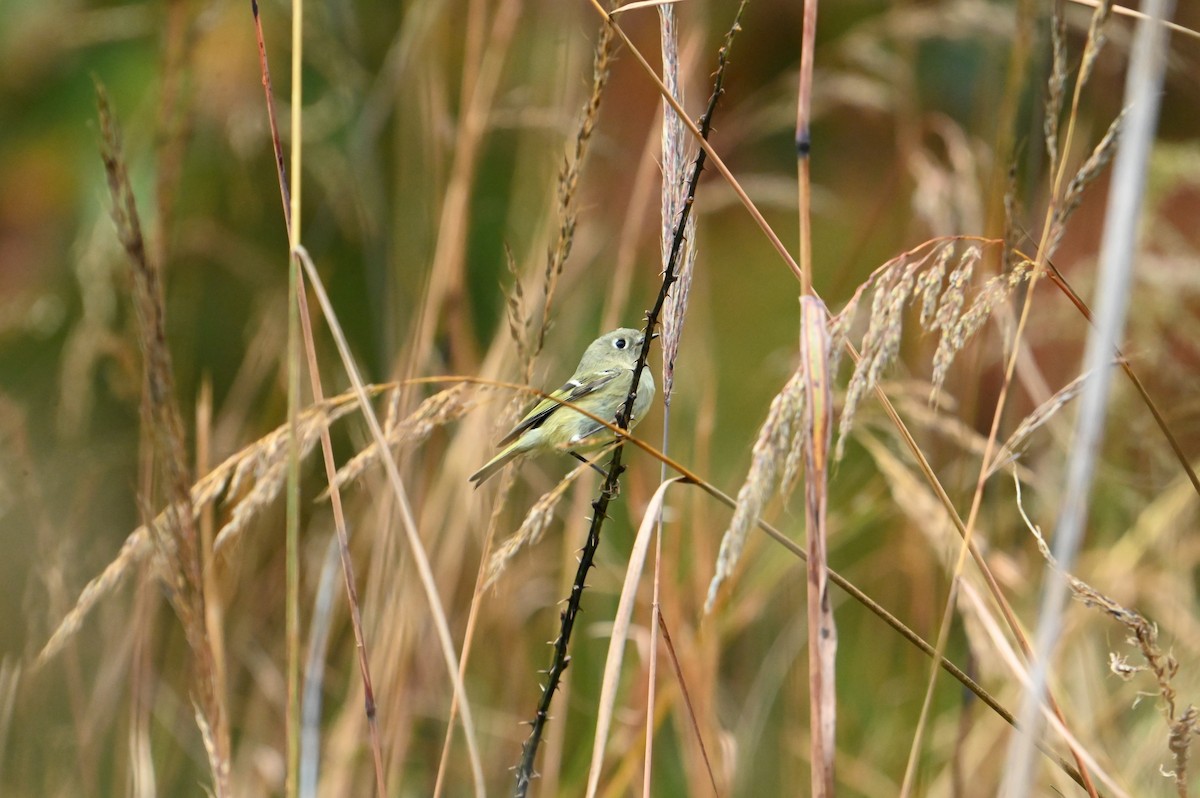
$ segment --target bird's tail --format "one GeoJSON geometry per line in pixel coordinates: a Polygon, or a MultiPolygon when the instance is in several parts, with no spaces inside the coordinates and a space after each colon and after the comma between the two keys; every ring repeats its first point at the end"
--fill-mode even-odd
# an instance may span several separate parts
{"type": "Polygon", "coordinates": [[[522,453],[515,442],[503,450],[477,471],[469,477],[469,481],[477,488],[501,469],[510,461],[522,453]]]}

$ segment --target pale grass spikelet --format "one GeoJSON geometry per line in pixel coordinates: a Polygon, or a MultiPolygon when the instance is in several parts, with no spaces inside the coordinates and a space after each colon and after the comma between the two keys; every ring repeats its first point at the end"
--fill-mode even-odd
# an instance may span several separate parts
{"type": "Polygon", "coordinates": [[[925,245],[894,258],[875,271],[859,288],[842,312],[830,325],[829,332],[832,347],[830,369],[834,374],[838,364],[839,340],[845,337],[864,292],[870,288],[873,293],[868,327],[861,344],[860,358],[848,383],[839,426],[839,437],[834,458],[840,459],[844,451],[844,441],[852,427],[857,408],[868,391],[872,390],[898,351],[904,308],[915,296],[922,296],[922,304],[929,293],[937,295],[938,285],[929,286],[923,269],[935,255],[934,271],[945,268],[941,252],[954,249],[954,239],[940,240],[920,257],[915,256],[925,245]],[[922,279],[914,279],[919,272],[922,279]]]}
{"type": "Polygon", "coordinates": [[[220,749],[212,727],[198,703],[193,700],[193,707],[194,719],[200,732],[201,738],[212,772],[217,775],[217,781],[229,780],[229,764],[227,759],[221,756],[220,749]]]}
{"type": "MultiPolygon", "coordinates": [[[[74,605],[62,619],[37,657],[36,664],[40,665],[54,657],[68,640],[81,628],[83,621],[99,602],[116,590],[135,569],[158,551],[164,537],[160,532],[152,535],[150,526],[142,525],[133,530],[127,537],[115,558],[84,587],[74,605]]],[[[191,487],[191,503],[195,517],[206,507],[218,501],[223,495],[229,498],[258,471],[273,473],[280,468],[286,469],[288,425],[284,424],[262,438],[230,456],[191,487]],[[272,461],[282,461],[283,466],[271,466],[272,461]]],[[[328,400],[322,405],[308,408],[300,415],[302,457],[312,450],[319,438],[320,430],[317,420],[330,424],[355,409],[357,400],[351,391],[328,400]]],[[[155,528],[167,524],[167,513],[164,509],[153,521],[155,528]]],[[[250,520],[251,514],[243,513],[243,523],[250,520]]],[[[265,503],[258,503],[254,509],[260,509],[265,503]]],[[[222,541],[213,544],[216,550],[222,541]]]]}
{"type": "Polygon", "coordinates": [[[1107,23],[1111,15],[1113,0],[1101,0],[1095,8],[1090,22],[1084,51],[1081,59],[1078,85],[1081,87],[1087,84],[1093,71],[1097,59],[1107,40],[1106,31],[1107,23]]]}
{"type": "Polygon", "coordinates": [[[1020,259],[1006,272],[989,279],[972,297],[970,289],[975,269],[982,259],[984,243],[991,245],[999,242],[971,243],[960,249],[961,238],[951,237],[930,241],[893,259],[879,268],[862,284],[839,315],[832,320],[829,330],[834,350],[832,361],[836,367],[836,353],[853,323],[853,318],[868,290],[872,292],[870,317],[861,344],[860,358],[846,388],[835,455],[840,460],[858,408],[867,393],[876,388],[898,355],[906,307],[919,304],[919,321],[923,330],[941,333],[933,359],[931,402],[939,393],[955,357],[1018,286],[1030,279],[1032,264],[1020,259]]]}
{"type": "Polygon", "coordinates": [[[830,347],[830,357],[829,370],[832,375],[836,376],[840,365],[842,355],[845,350],[850,329],[857,311],[858,294],[836,315],[831,318],[829,325],[830,347]]]}
{"type": "MultiPolygon", "coordinates": [[[[426,398],[409,416],[397,423],[389,424],[386,436],[390,447],[397,449],[402,446],[413,447],[425,441],[436,429],[458,420],[477,406],[477,396],[489,386],[473,386],[466,383],[460,383],[426,398]]],[[[340,489],[357,479],[369,468],[378,463],[380,458],[380,448],[373,442],[356,455],[337,471],[334,483],[340,489]]],[[[322,499],[329,494],[327,490],[322,493],[322,499]]]]}
{"type": "Polygon", "coordinates": [[[966,293],[972,277],[974,267],[979,258],[979,250],[973,246],[968,248],[948,277],[947,285],[940,298],[938,310],[931,325],[927,329],[931,332],[943,331],[943,334],[953,328],[960,316],[966,299],[966,293]]]}
{"type": "Polygon", "coordinates": [[[114,591],[134,569],[156,550],[147,526],[140,526],[127,537],[117,555],[105,568],[101,574],[94,578],[85,586],[75,604],[59,623],[37,656],[34,667],[38,668],[58,654],[67,641],[75,635],[81,627],[83,621],[99,601],[114,591]]]}
{"type": "Polygon", "coordinates": [[[531,320],[526,308],[524,292],[516,263],[510,247],[506,244],[504,248],[506,257],[506,264],[513,281],[511,290],[505,292],[506,304],[506,316],[510,334],[517,347],[519,361],[524,365],[530,358],[529,331],[531,320]]]}
{"type": "Polygon", "coordinates": [[[933,361],[934,385],[934,394],[939,389],[944,376],[956,355],[966,343],[960,323],[966,299],[967,288],[970,284],[974,269],[980,258],[981,253],[978,247],[972,246],[966,250],[953,271],[949,275],[947,288],[942,297],[940,306],[934,324],[930,331],[940,330],[941,334],[933,361]]]}
{"type": "Polygon", "coordinates": [[[1111,123],[1105,135],[1088,158],[1076,173],[1068,185],[1061,203],[1054,213],[1048,250],[1049,255],[1054,255],[1065,232],[1066,223],[1082,201],[1083,190],[1100,174],[1113,158],[1128,109],[1126,107],[1111,123]]]}
{"type": "Polygon", "coordinates": [[[883,318],[880,325],[879,335],[871,351],[867,379],[869,385],[878,385],[884,371],[898,354],[903,326],[903,312],[911,297],[914,283],[914,271],[924,263],[920,261],[906,266],[903,272],[890,288],[887,294],[883,318]]]}
{"type": "Polygon", "coordinates": [[[997,306],[1010,295],[1013,289],[1028,279],[1034,265],[1031,261],[1021,261],[1006,273],[991,277],[976,295],[969,310],[960,318],[956,328],[956,335],[966,340],[974,336],[997,306]]]}
{"type": "MultiPolygon", "coordinates": [[[[661,232],[660,245],[663,268],[667,267],[675,237],[675,229],[683,211],[688,189],[685,173],[687,155],[685,127],[672,107],[663,99],[662,152],[661,232]]],[[[695,214],[689,214],[684,229],[676,281],[664,301],[662,320],[663,330],[663,402],[669,406],[673,392],[674,366],[679,350],[682,328],[687,308],[696,257],[695,234],[695,214]]],[[[673,7],[659,6],[664,86],[682,106],[684,98],[679,76],[678,40],[673,7]]]]}
{"type": "Polygon", "coordinates": [[[1022,446],[1034,432],[1043,426],[1079,395],[1089,374],[1085,373],[1078,376],[1043,403],[1021,421],[1016,429],[1002,445],[993,459],[989,472],[989,476],[1016,458],[1018,448],[1022,446]]]}
{"type": "Polygon", "coordinates": [[[552,308],[559,278],[572,248],[578,212],[576,200],[578,184],[591,139],[598,120],[601,103],[608,82],[610,62],[614,48],[615,32],[607,21],[602,25],[593,58],[593,77],[591,89],[583,111],[570,154],[565,157],[560,168],[557,188],[559,227],[555,241],[548,251],[544,275],[542,311],[540,324],[529,342],[528,357],[534,357],[541,352],[550,323],[552,308]]]}
{"type": "Polygon", "coordinates": [[[1059,158],[1059,121],[1064,102],[1066,81],[1068,72],[1067,61],[1065,20],[1060,4],[1052,3],[1051,31],[1052,35],[1052,63],[1045,103],[1043,126],[1044,139],[1049,161],[1049,174],[1054,175],[1057,170],[1059,158]]]}
{"type": "MultiPolygon", "coordinates": [[[[228,522],[221,527],[214,539],[213,550],[218,553],[237,538],[264,507],[274,502],[286,485],[289,456],[289,425],[284,424],[260,440],[238,463],[229,484],[228,495],[234,497],[248,480],[253,479],[253,486],[237,503],[228,522]]],[[[322,407],[305,409],[298,418],[297,443],[300,458],[306,457],[320,440],[321,432],[337,419],[355,409],[356,405],[352,393],[348,401],[344,401],[327,411],[322,407]]]]}
{"type": "Polygon", "coordinates": [[[938,248],[937,256],[932,267],[922,272],[917,281],[915,294],[921,297],[921,306],[920,323],[925,329],[930,329],[937,310],[948,263],[954,252],[953,246],[943,246],[938,248]]]}
{"type": "Polygon", "coordinates": [[[1024,261],[1017,264],[1010,272],[991,277],[976,295],[970,307],[943,336],[935,355],[930,396],[930,402],[940,393],[948,370],[958,352],[979,331],[995,309],[1009,297],[1014,289],[1030,277],[1033,263],[1024,261]],[[943,350],[942,342],[948,344],[943,350]]]}
{"type": "Polygon", "coordinates": [[[1023,505],[1019,480],[1014,477],[1017,509],[1028,529],[1035,538],[1040,552],[1051,568],[1068,583],[1073,597],[1088,607],[1100,610],[1125,628],[1129,636],[1126,643],[1137,648],[1145,662],[1144,666],[1133,665],[1117,654],[1109,653],[1110,669],[1127,680],[1140,672],[1152,673],[1157,683],[1157,695],[1161,699],[1168,730],[1168,747],[1175,761],[1175,769],[1170,775],[1174,780],[1179,796],[1187,795],[1187,775],[1191,741],[1200,734],[1200,714],[1191,703],[1181,710],[1173,681],[1180,671],[1179,661],[1169,652],[1163,651],[1158,642],[1158,627],[1138,612],[1125,607],[1107,595],[1062,569],[1051,553],[1039,526],[1032,522],[1023,505]]]}
{"type": "Polygon", "coordinates": [[[729,527],[722,538],[714,575],[710,583],[705,604],[705,613],[711,611],[721,586],[733,573],[745,544],[750,529],[756,522],[776,487],[776,477],[782,464],[792,449],[793,428],[802,426],[804,383],[803,373],[798,369],[772,402],[767,416],[752,450],[752,458],[747,477],[738,494],[734,514],[729,527]]]}
{"type": "MultiPolygon", "coordinates": [[[[873,386],[868,380],[873,358],[872,353],[874,345],[881,337],[880,331],[885,319],[887,303],[887,291],[894,280],[894,275],[904,266],[904,259],[900,258],[893,261],[883,270],[879,272],[859,289],[860,294],[869,284],[874,283],[874,291],[868,328],[863,337],[859,359],[847,387],[839,427],[839,437],[835,457],[839,460],[843,453],[844,442],[853,424],[857,409],[862,399],[873,386]]],[[[843,328],[849,326],[852,314],[845,311],[858,308],[858,293],[840,316],[845,319],[844,323],[835,322],[831,329],[831,340],[836,341],[843,328]]]]}
{"type": "Polygon", "coordinates": [[[485,590],[493,585],[503,573],[509,563],[521,549],[539,541],[553,519],[556,508],[570,487],[590,464],[581,463],[564,477],[556,486],[537,500],[527,513],[520,527],[496,549],[489,560],[483,585],[481,589],[485,590]]]}
{"type": "MultiPolygon", "coordinates": [[[[805,443],[809,435],[809,430],[806,425],[797,421],[793,426],[791,443],[785,459],[783,472],[780,482],[780,493],[785,499],[790,495],[799,479],[801,468],[805,455],[805,443]]],[[[807,393],[801,390],[792,397],[793,407],[793,417],[797,420],[803,420],[807,398],[807,393]]]]}

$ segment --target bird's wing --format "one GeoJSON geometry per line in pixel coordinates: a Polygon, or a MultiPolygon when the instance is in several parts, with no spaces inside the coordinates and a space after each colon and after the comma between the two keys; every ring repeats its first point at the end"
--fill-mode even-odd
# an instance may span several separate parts
{"type": "Polygon", "coordinates": [[[497,445],[505,446],[514,441],[527,430],[539,428],[546,420],[563,406],[559,400],[565,400],[573,403],[603,387],[618,376],[619,370],[608,370],[580,379],[572,379],[535,406],[497,445]]]}

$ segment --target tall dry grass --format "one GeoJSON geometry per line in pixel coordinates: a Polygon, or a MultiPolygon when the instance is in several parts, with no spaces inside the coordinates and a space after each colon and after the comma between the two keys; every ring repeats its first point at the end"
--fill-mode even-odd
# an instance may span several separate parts
{"type": "Polygon", "coordinates": [[[1191,224],[1200,191],[1191,114],[1200,16],[1181,5],[1169,36],[1158,134],[1149,148],[1126,330],[1104,356],[1115,365],[1081,545],[1071,563],[1049,555],[1077,447],[1073,418],[1095,370],[1084,374],[1107,197],[1138,99],[1122,97],[1137,17],[1103,2],[1001,5],[961,0],[936,6],[749,5],[744,12],[711,2],[625,8],[607,24],[600,4],[467,3],[307,9],[289,43],[287,6],[259,6],[280,125],[273,138],[249,10],[168,5],[21,12],[0,49],[13,68],[0,100],[26,112],[0,139],[0,174],[32,189],[23,207],[0,203],[8,293],[0,308],[0,518],[11,532],[0,684],[0,791],[5,795],[457,795],[527,791],[535,795],[790,795],[985,795],[1001,790],[1014,740],[1033,744],[1023,791],[1084,795],[1195,795],[1198,671],[1196,418],[1197,238],[1191,224]],[[593,456],[606,478],[563,456],[526,461],[475,492],[466,480],[540,389],[555,389],[605,324],[638,325],[657,303],[666,303],[650,363],[670,398],[619,452],[593,456]],[[1073,596],[1048,654],[1032,654],[1042,591],[1058,580],[1073,596]],[[57,134],[74,159],[66,175],[33,135],[57,134]],[[1017,732],[1015,717],[1037,679],[1043,661],[1046,693],[1017,732]],[[57,105],[33,103],[30,87],[62,86],[57,105]],[[111,96],[95,115],[89,71],[111,96]]]}

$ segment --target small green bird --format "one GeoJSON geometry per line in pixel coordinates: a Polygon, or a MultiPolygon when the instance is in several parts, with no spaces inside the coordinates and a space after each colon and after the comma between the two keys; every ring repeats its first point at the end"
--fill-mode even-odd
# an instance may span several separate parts
{"type": "MultiPolygon", "coordinates": [[[[469,478],[477,487],[492,476],[510,461],[522,454],[555,450],[579,451],[600,448],[615,439],[614,434],[601,424],[561,404],[557,400],[566,400],[601,418],[613,420],[625,402],[644,339],[643,333],[635,329],[621,328],[603,335],[588,346],[573,376],[561,387],[533,407],[524,417],[498,444],[505,448],[469,478]]],[[[644,366],[628,428],[633,428],[649,409],[655,393],[655,385],[649,369],[644,366]]]]}

